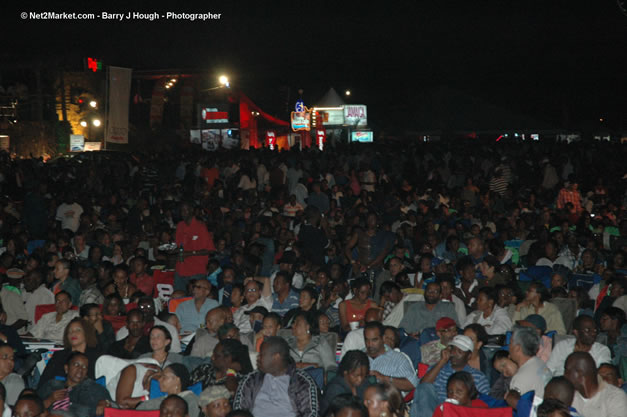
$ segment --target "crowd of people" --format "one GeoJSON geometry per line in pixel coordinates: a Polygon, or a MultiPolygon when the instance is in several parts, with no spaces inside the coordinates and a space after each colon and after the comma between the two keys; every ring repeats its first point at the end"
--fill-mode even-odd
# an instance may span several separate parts
{"type": "Polygon", "coordinates": [[[190,152],[185,150],[155,154],[102,153],[95,158],[23,159],[0,155],[0,395],[2,416],[100,416],[118,409],[157,410],[165,417],[282,416],[440,417],[450,415],[451,409],[492,408],[520,416],[624,417],[627,406],[627,335],[626,310],[627,198],[623,147],[607,143],[523,143],[490,145],[464,141],[457,143],[344,145],[324,150],[190,152]],[[41,342],[56,345],[36,366],[41,342]]]}

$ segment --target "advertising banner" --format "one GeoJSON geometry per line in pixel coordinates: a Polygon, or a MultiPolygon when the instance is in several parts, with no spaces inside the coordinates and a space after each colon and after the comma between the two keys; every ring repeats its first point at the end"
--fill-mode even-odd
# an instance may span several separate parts
{"type": "Polygon", "coordinates": [[[201,131],[202,149],[206,151],[212,151],[210,152],[216,151],[219,149],[221,141],[222,141],[220,129],[207,129],[201,131]]]}
{"type": "Polygon", "coordinates": [[[351,132],[351,142],[373,142],[373,132],[371,131],[355,131],[351,132]]]}
{"type": "Polygon", "coordinates": [[[324,110],[317,110],[322,124],[326,126],[331,125],[343,125],[345,121],[344,118],[344,109],[326,109],[324,110]]]}
{"type": "Polygon", "coordinates": [[[110,143],[128,144],[128,132],[129,110],[131,79],[132,69],[124,68],[110,66],[109,70],[108,91],[109,95],[108,100],[108,107],[105,140],[110,143]]]}
{"type": "Polygon", "coordinates": [[[85,142],[84,151],[100,151],[102,143],[100,142],[85,142]]]}
{"type": "Polygon", "coordinates": [[[276,132],[272,131],[267,131],[266,134],[266,143],[270,150],[274,150],[275,149],[276,141],[276,132]]]}
{"type": "Polygon", "coordinates": [[[344,114],[345,124],[352,126],[367,126],[367,105],[345,105],[344,108],[344,114]]]}
{"type": "Polygon", "coordinates": [[[80,152],[84,151],[85,145],[85,140],[83,135],[77,135],[71,134],[70,137],[70,152],[80,152]]]}

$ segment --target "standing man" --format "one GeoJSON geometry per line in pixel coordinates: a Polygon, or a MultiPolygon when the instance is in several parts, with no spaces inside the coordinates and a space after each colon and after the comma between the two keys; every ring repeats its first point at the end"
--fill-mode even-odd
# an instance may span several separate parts
{"type": "Polygon", "coordinates": [[[60,291],[65,291],[70,295],[72,305],[79,305],[81,289],[79,282],[70,275],[71,265],[70,261],[64,259],[60,259],[55,263],[54,274],[55,279],[57,280],[53,287],[53,292],[56,296],[60,291]]]}
{"type": "Polygon", "coordinates": [[[208,259],[209,252],[215,251],[214,242],[204,223],[196,218],[193,213],[193,206],[189,203],[185,202],[181,204],[180,211],[182,219],[177,225],[175,241],[179,249],[175,272],[174,289],[185,291],[189,280],[194,279],[198,280],[206,278],[208,259]]]}
{"type": "Polygon", "coordinates": [[[181,324],[183,332],[193,332],[199,329],[206,317],[209,311],[218,306],[217,301],[208,298],[211,291],[211,285],[207,279],[200,279],[195,282],[192,291],[193,299],[182,302],[177,308],[176,312],[181,324]]]}

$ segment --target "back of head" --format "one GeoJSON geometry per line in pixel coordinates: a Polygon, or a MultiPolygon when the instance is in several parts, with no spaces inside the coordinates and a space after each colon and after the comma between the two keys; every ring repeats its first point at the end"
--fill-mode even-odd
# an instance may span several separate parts
{"type": "Polygon", "coordinates": [[[563,376],[553,377],[545,387],[544,394],[544,399],[547,400],[551,399],[553,400],[557,400],[568,406],[572,404],[574,397],[575,388],[571,382],[563,376]]]}
{"type": "Polygon", "coordinates": [[[586,378],[586,380],[592,381],[596,381],[597,371],[596,364],[592,356],[587,352],[572,352],[567,358],[565,362],[565,375],[568,374],[569,370],[574,370],[586,378]]]}
{"type": "Polygon", "coordinates": [[[338,375],[342,375],[346,372],[350,372],[364,365],[369,370],[369,359],[365,352],[358,350],[350,350],[345,354],[340,363],[338,369],[338,375]]]}
{"type": "Polygon", "coordinates": [[[279,354],[283,364],[286,368],[290,362],[290,348],[286,340],[280,337],[276,336],[272,336],[264,339],[262,346],[265,346],[266,354],[272,356],[275,354],[279,354]]]}
{"type": "Polygon", "coordinates": [[[535,356],[539,349],[541,339],[534,329],[528,327],[524,327],[517,325],[514,328],[511,343],[516,344],[521,346],[522,353],[526,356],[531,357],[535,356]]]}
{"type": "Polygon", "coordinates": [[[537,413],[537,417],[557,417],[555,416],[564,417],[570,417],[571,415],[570,411],[568,406],[558,400],[552,399],[544,399],[543,403],[538,406],[537,413]]]}
{"type": "Polygon", "coordinates": [[[335,396],[329,405],[324,417],[329,417],[338,416],[342,410],[351,410],[353,413],[350,415],[357,417],[368,417],[368,411],[365,407],[362,401],[361,401],[356,397],[349,393],[343,393],[335,396]]]}
{"type": "Polygon", "coordinates": [[[399,390],[395,387],[387,383],[377,383],[371,386],[371,387],[375,389],[378,395],[382,401],[388,401],[389,410],[391,414],[396,416],[400,416],[404,415],[405,409],[405,404],[402,396],[399,390]]]}

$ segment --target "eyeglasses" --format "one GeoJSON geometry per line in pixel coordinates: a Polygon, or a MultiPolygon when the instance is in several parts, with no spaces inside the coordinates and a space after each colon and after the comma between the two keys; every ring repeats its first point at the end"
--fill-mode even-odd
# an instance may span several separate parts
{"type": "Polygon", "coordinates": [[[248,291],[246,292],[256,292],[259,290],[255,288],[250,288],[246,290],[248,291]]]}
{"type": "Polygon", "coordinates": [[[5,355],[0,355],[0,360],[9,360],[14,361],[14,355],[4,354],[5,355]]]}

